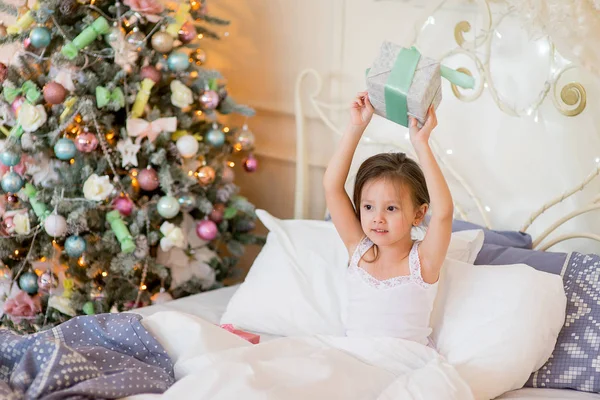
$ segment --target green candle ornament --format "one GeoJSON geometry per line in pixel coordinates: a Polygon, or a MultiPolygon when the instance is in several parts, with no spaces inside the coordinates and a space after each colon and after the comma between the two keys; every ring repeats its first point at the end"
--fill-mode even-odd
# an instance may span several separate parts
{"type": "Polygon", "coordinates": [[[104,35],[110,32],[110,26],[108,22],[104,17],[100,16],[89,26],[85,29],[71,42],[66,44],[62,47],[61,52],[67,59],[72,60],[77,56],[78,52],[90,44],[100,36],[104,35]]]}
{"type": "Polygon", "coordinates": [[[37,191],[33,185],[28,182],[25,186],[24,191],[28,198],[34,212],[40,221],[46,220],[46,217],[50,215],[50,211],[48,210],[46,205],[38,200],[37,201],[36,195],[37,197],[37,191]]]}
{"type": "Polygon", "coordinates": [[[132,253],[136,247],[132,237],[127,227],[122,219],[120,214],[118,210],[114,210],[106,214],[106,219],[110,224],[112,229],[121,245],[121,249],[123,253],[132,253]]]}

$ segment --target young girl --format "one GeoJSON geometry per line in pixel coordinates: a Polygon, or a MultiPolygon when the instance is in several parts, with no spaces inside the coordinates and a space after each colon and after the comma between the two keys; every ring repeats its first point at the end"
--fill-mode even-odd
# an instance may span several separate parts
{"type": "Polygon", "coordinates": [[[347,277],[349,297],[347,313],[346,332],[348,336],[374,336],[395,337],[414,341],[424,344],[431,344],[429,323],[441,267],[450,242],[453,213],[453,203],[447,184],[428,144],[429,137],[437,122],[433,108],[429,109],[427,121],[421,129],[417,128],[416,120],[411,118],[409,126],[410,138],[422,168],[403,153],[377,154],[363,162],[357,173],[353,194],[354,207],[344,188],[353,155],[360,139],[374,112],[367,93],[363,92],[354,100],[351,112],[351,121],[328,167],[324,177],[326,200],[332,220],[350,255],[347,277]],[[425,237],[421,242],[411,240],[411,228],[421,223],[430,205],[433,211],[425,237]]]}

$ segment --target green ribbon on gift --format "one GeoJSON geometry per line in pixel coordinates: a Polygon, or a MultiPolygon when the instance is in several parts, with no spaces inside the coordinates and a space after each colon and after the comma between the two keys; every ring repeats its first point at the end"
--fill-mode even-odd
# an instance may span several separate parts
{"type": "Polygon", "coordinates": [[[441,64],[440,69],[441,76],[448,80],[450,82],[460,87],[465,88],[471,89],[474,87],[475,81],[473,77],[448,67],[441,64]]]}
{"type": "Polygon", "coordinates": [[[386,108],[386,118],[406,127],[408,126],[408,117],[407,96],[419,61],[421,56],[419,52],[414,46],[409,49],[401,49],[397,56],[396,60],[387,80],[384,91],[386,108]]]}
{"type": "Polygon", "coordinates": [[[102,86],[98,86],[96,89],[96,99],[98,108],[102,108],[106,106],[111,102],[118,106],[117,109],[124,107],[125,101],[124,94],[120,87],[115,88],[112,92],[108,89],[102,86]]]}
{"type": "Polygon", "coordinates": [[[24,82],[21,88],[4,87],[3,93],[5,98],[7,102],[12,103],[19,95],[23,94],[30,103],[34,103],[40,98],[41,94],[36,84],[30,80],[24,82]]]}

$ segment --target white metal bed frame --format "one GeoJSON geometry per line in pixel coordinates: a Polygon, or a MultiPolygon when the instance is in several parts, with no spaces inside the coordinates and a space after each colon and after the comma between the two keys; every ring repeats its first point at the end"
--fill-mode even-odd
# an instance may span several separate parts
{"type": "MultiPolygon", "coordinates": [[[[551,96],[554,105],[564,115],[573,117],[582,112],[586,105],[586,93],[582,85],[576,82],[571,82],[562,87],[559,98],[556,90],[563,73],[576,66],[570,64],[557,68],[553,65],[548,79],[538,98],[529,107],[518,110],[511,107],[498,96],[491,77],[489,51],[484,53],[488,56],[482,61],[479,49],[483,45],[489,49],[490,38],[497,23],[493,21],[489,0],[477,0],[484,12],[487,28],[470,42],[464,38],[463,33],[470,30],[469,21],[461,21],[456,25],[454,33],[458,47],[446,53],[440,60],[459,53],[466,55],[475,61],[479,75],[476,88],[468,94],[462,94],[454,84],[452,90],[456,97],[463,101],[473,101],[479,97],[485,88],[489,89],[495,102],[501,110],[510,115],[517,116],[531,115],[531,109],[535,110],[547,96],[551,96]]],[[[305,124],[306,114],[303,105],[305,95],[311,108],[328,129],[341,136],[342,132],[326,113],[348,110],[347,105],[326,102],[319,100],[323,85],[321,75],[314,69],[306,69],[298,75],[295,86],[296,150],[296,179],[294,213],[294,218],[301,219],[307,217],[308,181],[308,165],[305,124]],[[303,89],[309,77],[316,81],[316,88],[310,93],[304,94],[303,89]]],[[[533,240],[533,248],[544,251],[561,242],[576,238],[586,238],[600,242],[600,235],[586,232],[574,232],[560,235],[548,240],[549,236],[568,221],[578,216],[600,209],[600,194],[588,204],[568,213],[555,221],[533,240]]],[[[432,149],[445,175],[453,177],[468,195],[487,228],[492,228],[490,220],[481,201],[467,181],[452,166],[444,156],[435,140],[431,138],[432,149]]],[[[580,183],[545,203],[530,216],[521,227],[520,231],[524,232],[546,211],[582,190],[600,175],[600,164],[580,183]]],[[[384,145],[409,154],[413,153],[412,148],[393,142],[377,140],[364,135],[362,141],[367,144],[384,145]]],[[[468,221],[464,205],[454,200],[457,217],[468,221]]],[[[425,17],[431,15],[443,5],[444,0],[426,13],[425,17]]],[[[425,18],[421,24],[416,25],[419,29],[428,22],[425,18]]],[[[458,70],[473,75],[465,67],[458,70]]],[[[513,11],[507,7],[507,13],[502,15],[500,19],[513,11]]],[[[552,52],[556,50],[551,46],[552,52]]]]}

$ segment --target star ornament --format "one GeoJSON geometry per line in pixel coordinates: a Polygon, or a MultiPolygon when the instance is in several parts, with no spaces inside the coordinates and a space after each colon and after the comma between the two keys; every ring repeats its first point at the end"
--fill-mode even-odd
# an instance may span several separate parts
{"type": "Polygon", "coordinates": [[[122,167],[125,167],[130,164],[137,167],[138,166],[137,153],[141,148],[141,144],[135,144],[129,137],[125,140],[120,140],[117,144],[117,148],[120,153],[122,158],[122,167]]]}

